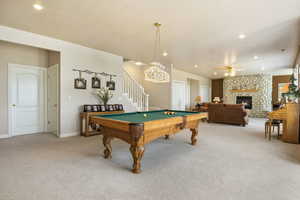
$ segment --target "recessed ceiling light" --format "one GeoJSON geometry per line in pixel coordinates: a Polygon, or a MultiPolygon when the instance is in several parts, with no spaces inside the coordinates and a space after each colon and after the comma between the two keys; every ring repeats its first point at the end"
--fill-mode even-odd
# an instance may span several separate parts
{"type": "Polygon", "coordinates": [[[168,57],[168,54],[165,50],[162,55],[166,57],[167,55],[168,57]]]}
{"type": "Polygon", "coordinates": [[[33,3],[33,8],[37,10],[43,10],[44,8],[41,4],[37,3],[35,3],[34,5],[33,3]]]}
{"type": "Polygon", "coordinates": [[[257,56],[254,56],[253,59],[256,60],[260,57],[257,56]]]}
{"type": "Polygon", "coordinates": [[[198,65],[194,65],[195,68],[198,68],[198,65]]]}
{"type": "Polygon", "coordinates": [[[138,62],[134,63],[138,66],[140,66],[144,64],[141,62],[138,62]]]}
{"type": "Polygon", "coordinates": [[[238,38],[239,36],[239,39],[245,39],[246,37],[246,35],[244,34],[239,34],[238,38]]]}

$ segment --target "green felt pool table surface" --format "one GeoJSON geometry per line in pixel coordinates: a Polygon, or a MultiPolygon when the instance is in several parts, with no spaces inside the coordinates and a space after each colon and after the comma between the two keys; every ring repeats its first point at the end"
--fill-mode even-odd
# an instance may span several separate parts
{"type": "Polygon", "coordinates": [[[198,114],[199,112],[179,111],[177,110],[156,110],[156,111],[136,112],[117,114],[97,115],[94,117],[100,117],[105,118],[122,121],[126,121],[132,123],[141,123],[149,121],[166,119],[167,118],[171,118],[175,117],[184,116],[195,114],[198,114]],[[175,112],[175,114],[173,115],[167,115],[163,113],[165,112],[175,112]],[[145,117],[144,115],[146,114],[147,116],[145,117]]]}

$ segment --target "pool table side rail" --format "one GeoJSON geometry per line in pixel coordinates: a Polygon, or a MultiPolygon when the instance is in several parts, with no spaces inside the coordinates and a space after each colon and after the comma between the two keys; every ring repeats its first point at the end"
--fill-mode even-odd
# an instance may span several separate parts
{"type": "Polygon", "coordinates": [[[108,118],[105,118],[97,116],[93,116],[90,121],[92,122],[90,123],[96,123],[100,125],[105,127],[109,127],[115,129],[123,131],[125,131],[129,132],[129,126],[130,122],[126,121],[117,120],[108,118]]]}

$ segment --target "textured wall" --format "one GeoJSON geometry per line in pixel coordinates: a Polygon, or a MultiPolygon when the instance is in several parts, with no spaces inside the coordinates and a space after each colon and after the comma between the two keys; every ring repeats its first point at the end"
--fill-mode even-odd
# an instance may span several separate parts
{"type": "Polygon", "coordinates": [[[252,96],[252,108],[250,116],[253,117],[264,117],[266,112],[267,111],[271,111],[272,105],[272,75],[251,75],[247,76],[241,76],[225,78],[224,81],[224,103],[236,104],[236,96],[252,96]],[[231,92],[228,90],[235,89],[254,89],[258,89],[258,92],[247,92],[237,93],[231,92]]]}

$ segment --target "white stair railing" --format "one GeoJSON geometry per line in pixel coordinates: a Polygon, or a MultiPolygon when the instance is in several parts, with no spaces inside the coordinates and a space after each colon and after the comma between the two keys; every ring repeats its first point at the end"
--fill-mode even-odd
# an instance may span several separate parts
{"type": "Polygon", "coordinates": [[[128,97],[137,107],[139,111],[148,111],[149,107],[149,95],[145,93],[144,89],[126,70],[122,70],[124,71],[123,82],[123,93],[127,95],[128,95],[128,97]]]}

